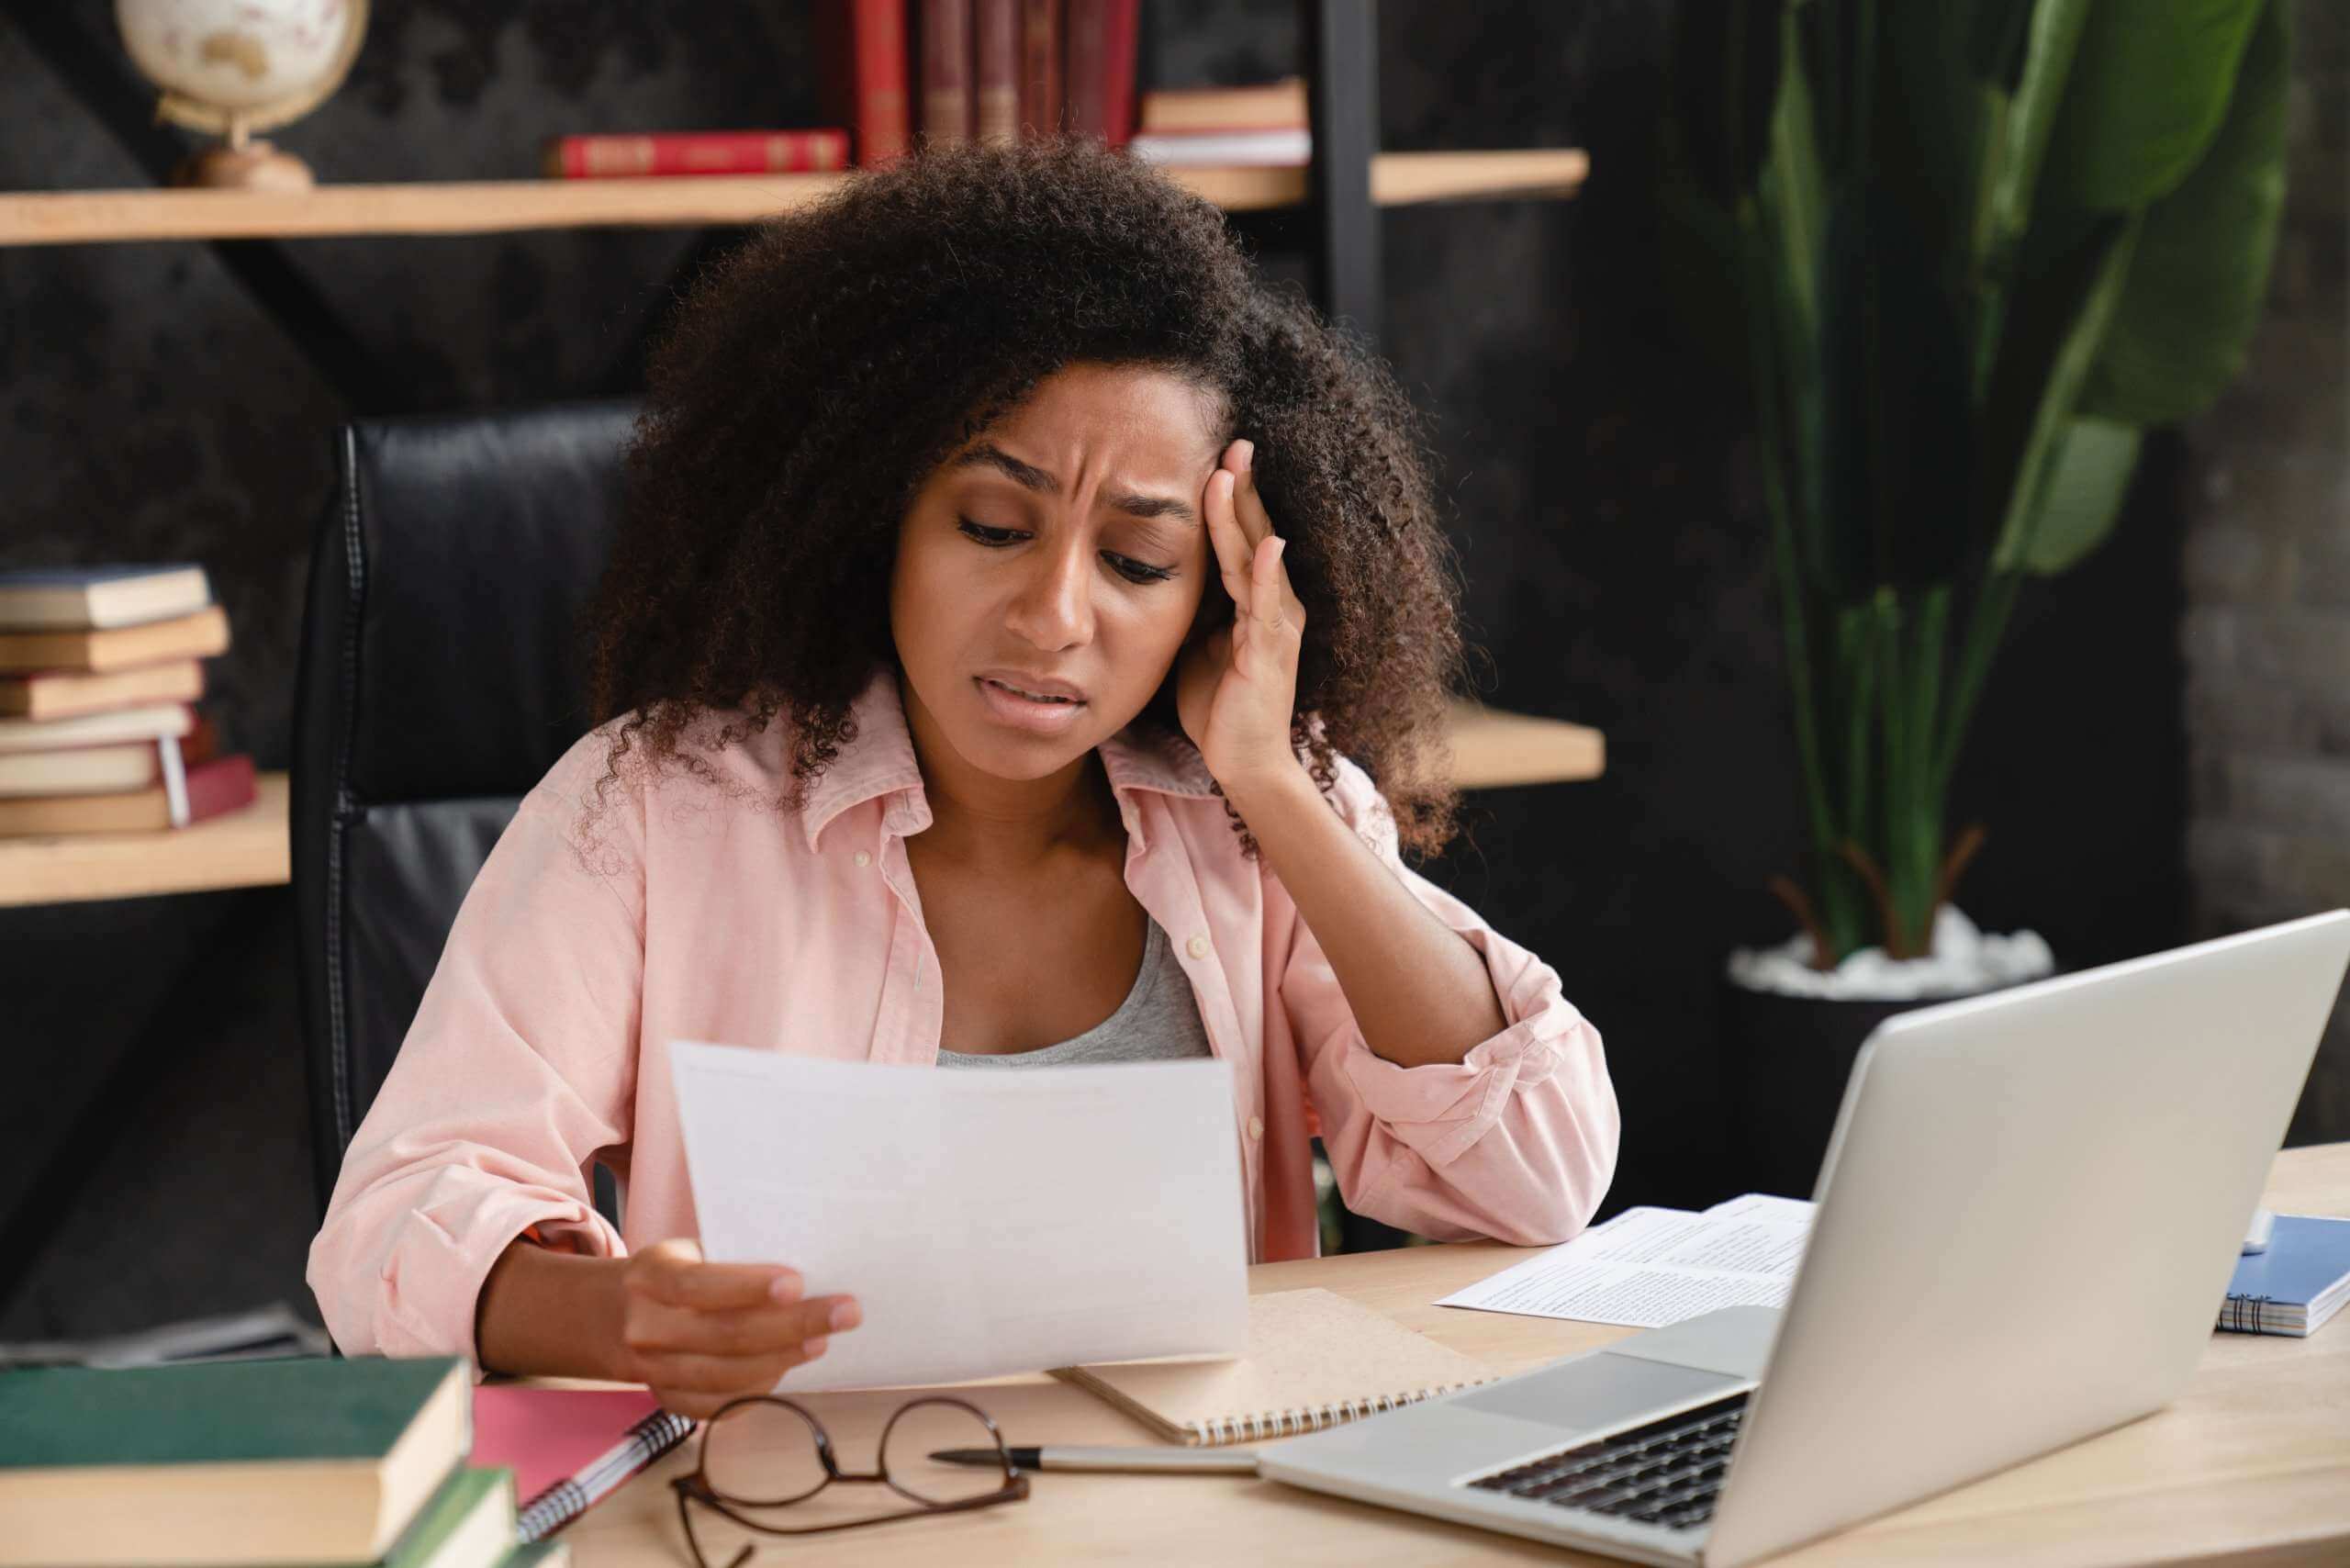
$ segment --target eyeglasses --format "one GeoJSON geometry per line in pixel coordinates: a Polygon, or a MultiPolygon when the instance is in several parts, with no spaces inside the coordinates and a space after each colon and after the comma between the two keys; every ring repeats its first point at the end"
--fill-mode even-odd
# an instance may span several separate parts
{"type": "Polygon", "coordinates": [[[682,1527],[698,1568],[738,1568],[760,1544],[744,1535],[801,1536],[938,1513],[963,1511],[1025,1498],[1029,1478],[1016,1469],[996,1424],[975,1406],[946,1395],[919,1397],[897,1408],[882,1429],[875,1472],[856,1474],[840,1469],[830,1437],[813,1414],[791,1399],[769,1394],[740,1397],[719,1408],[703,1426],[695,1472],[673,1480],[682,1527]],[[826,1517],[839,1495],[811,1502],[834,1483],[882,1484],[919,1506],[852,1518],[826,1517]],[[938,1450],[994,1449],[1001,1467],[946,1463],[930,1456],[938,1450]],[[775,1524],[755,1515],[792,1505],[797,1524],[775,1524]],[[695,1504],[708,1510],[698,1532],[695,1504]]]}

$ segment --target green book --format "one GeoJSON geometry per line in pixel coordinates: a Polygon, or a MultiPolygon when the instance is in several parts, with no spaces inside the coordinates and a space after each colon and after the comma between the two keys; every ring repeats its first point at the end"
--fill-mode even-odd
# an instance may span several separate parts
{"type": "Polygon", "coordinates": [[[383,1560],[383,1568],[500,1568],[517,1544],[517,1519],[510,1469],[459,1468],[453,1473],[383,1560]]]}
{"type": "Polygon", "coordinates": [[[0,1568],[87,1568],[130,1563],[177,1565],[371,1563],[383,1560],[471,1449],[471,1373],[461,1357],[288,1359],[113,1370],[58,1367],[0,1374],[0,1568]]]}

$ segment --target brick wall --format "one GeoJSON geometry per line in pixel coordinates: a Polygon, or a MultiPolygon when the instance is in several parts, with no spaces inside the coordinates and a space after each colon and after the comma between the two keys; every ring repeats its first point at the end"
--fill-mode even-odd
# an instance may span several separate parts
{"type": "MultiPolygon", "coordinates": [[[[2242,376],[2213,409],[2190,428],[2182,648],[2187,665],[2186,716],[2191,759],[2188,853],[2195,933],[2210,936],[2350,902],[2350,294],[2345,294],[2350,182],[2350,18],[2328,0],[2295,3],[2288,200],[2267,310],[2242,376]]],[[[2289,1136],[2295,1143],[2350,1137],[2350,1009],[2337,1009],[2289,1136]]]]}

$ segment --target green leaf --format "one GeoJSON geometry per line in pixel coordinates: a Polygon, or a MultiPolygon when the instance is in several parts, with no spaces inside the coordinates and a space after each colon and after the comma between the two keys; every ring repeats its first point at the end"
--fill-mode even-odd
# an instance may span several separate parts
{"type": "Polygon", "coordinates": [[[2265,300],[2285,199],[2286,129],[2289,61],[2284,5],[2270,4],[2246,50],[2227,118],[2203,158],[2177,189],[2149,208],[2121,303],[2082,402],[2085,410],[2140,425],[2176,422],[2207,408],[2239,371],[2265,300]]]}
{"type": "Polygon", "coordinates": [[[2060,441],[2040,501],[2037,526],[2031,530],[2028,550],[2005,548],[1994,561],[1995,570],[2053,575],[2069,569],[2104,540],[2114,526],[2139,455],[2142,433],[2136,426],[2087,416],[2071,420],[2060,441]]]}
{"type": "Polygon", "coordinates": [[[1989,122],[1982,186],[1977,195],[1969,270],[1984,291],[1975,336],[1975,371],[1978,392],[1989,374],[2005,315],[2005,297],[2045,154],[2090,0],[2043,0],[2026,18],[2023,53],[2013,91],[1989,122]]]}
{"type": "Polygon", "coordinates": [[[1991,558],[1996,562],[2031,560],[2043,497],[2091,367],[2119,300],[2135,246],[2139,220],[2107,219],[2019,301],[2018,317],[1994,375],[1991,407],[1995,419],[1985,433],[1982,498],[1998,521],[1991,558]]]}
{"type": "Polygon", "coordinates": [[[1795,45],[1792,15],[1783,21],[1785,32],[1779,55],[1784,62],[1769,132],[1768,156],[1760,172],[1758,198],[1779,270],[1784,274],[1786,342],[1806,342],[1816,334],[1820,249],[1826,230],[1824,178],[1814,132],[1814,106],[1801,52],[1795,45]]]}
{"type": "Polygon", "coordinates": [[[2064,104],[2048,149],[2044,199],[2091,211],[2119,212],[2142,207],[2176,188],[2202,156],[2226,111],[2241,58],[2265,0],[2104,0],[2092,7],[2080,39],[2064,104]]]}

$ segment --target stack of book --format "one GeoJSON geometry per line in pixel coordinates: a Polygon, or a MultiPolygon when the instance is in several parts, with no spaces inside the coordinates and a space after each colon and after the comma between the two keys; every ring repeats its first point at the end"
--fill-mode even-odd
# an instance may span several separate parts
{"type": "Polygon", "coordinates": [[[473,1438],[470,1368],[461,1358],[309,1358],[108,1370],[44,1369],[6,1373],[0,1394],[0,1565],[61,1565],[390,1564],[397,1568],[513,1568],[568,1562],[565,1546],[520,1542],[510,1469],[467,1466],[473,1438]]]}
{"type": "Polygon", "coordinates": [[[585,134],[553,137],[543,145],[542,172],[555,179],[812,172],[887,165],[915,146],[1017,140],[1062,133],[1094,136],[1115,147],[1125,146],[1133,131],[1139,39],[1139,0],[815,0],[812,38],[822,128],[585,134]]]}
{"type": "Polygon", "coordinates": [[[229,627],[200,566],[173,565],[0,572],[0,836],[152,831],[182,826],[252,803],[257,791],[252,759],[245,755],[217,756],[217,734],[193,706],[204,690],[201,659],[227,650],[229,627]]]}
{"type": "Polygon", "coordinates": [[[1128,144],[1131,154],[1169,167],[1237,165],[1302,166],[1311,162],[1311,137],[1306,86],[1303,77],[1288,77],[1273,83],[1244,86],[1156,90],[1143,95],[1140,129],[1128,144]]]}

